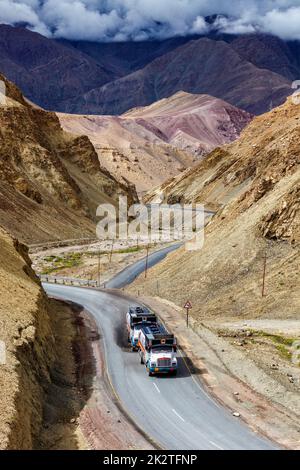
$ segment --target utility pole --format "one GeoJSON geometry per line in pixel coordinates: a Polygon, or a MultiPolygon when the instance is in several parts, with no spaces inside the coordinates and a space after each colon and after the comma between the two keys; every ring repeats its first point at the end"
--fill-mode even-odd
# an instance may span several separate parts
{"type": "Polygon", "coordinates": [[[262,291],[262,297],[266,296],[265,295],[265,282],[266,274],[267,258],[267,251],[265,251],[264,260],[263,270],[263,274],[262,291]]]}
{"type": "Polygon", "coordinates": [[[147,246],[146,264],[145,269],[145,279],[147,278],[148,270],[149,254],[149,243],[147,246]]]}
{"type": "Polygon", "coordinates": [[[113,262],[112,261],[113,252],[114,244],[114,240],[113,238],[112,242],[110,255],[109,259],[109,263],[113,262]]]}
{"type": "Polygon", "coordinates": [[[98,286],[100,289],[101,283],[101,250],[99,246],[98,257],[98,286]]]}

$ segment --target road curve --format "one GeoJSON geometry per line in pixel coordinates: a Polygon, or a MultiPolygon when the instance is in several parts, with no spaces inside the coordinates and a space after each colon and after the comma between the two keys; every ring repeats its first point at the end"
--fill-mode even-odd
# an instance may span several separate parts
{"type": "MultiPolygon", "coordinates": [[[[273,444],[252,431],[242,422],[213,400],[202,387],[200,382],[188,370],[183,357],[179,357],[179,369],[177,377],[148,377],[144,366],[140,365],[139,356],[128,349],[124,332],[125,313],[131,302],[120,293],[58,285],[44,284],[45,291],[51,296],[80,304],[92,314],[104,336],[105,354],[109,377],[122,405],[138,425],[142,429],[163,448],[170,450],[267,450],[276,448],[273,444]]],[[[112,280],[108,287],[121,287],[128,283],[128,279],[133,279],[144,270],[144,263],[139,261],[112,280]]],[[[153,254],[150,262],[152,266],[166,255],[167,250],[160,250],[159,255],[153,254]]]]}
{"type": "MultiPolygon", "coordinates": [[[[106,282],[105,287],[111,289],[120,289],[133,282],[141,273],[145,271],[146,265],[146,258],[142,258],[142,259],[136,262],[132,265],[127,267],[110,280],[111,281],[106,282]]],[[[181,242],[169,246],[149,254],[148,261],[148,268],[150,268],[157,264],[164,259],[167,255],[173,251],[177,250],[182,244],[181,242]]]]}

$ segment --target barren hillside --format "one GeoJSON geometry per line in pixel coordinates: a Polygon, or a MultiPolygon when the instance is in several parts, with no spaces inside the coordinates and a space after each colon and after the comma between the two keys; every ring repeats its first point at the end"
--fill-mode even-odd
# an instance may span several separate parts
{"type": "Polygon", "coordinates": [[[183,171],[188,167],[194,166],[196,162],[215,147],[234,140],[238,137],[241,131],[251,120],[251,115],[228,104],[221,100],[205,95],[196,95],[180,92],[171,97],[160,101],[148,107],[134,109],[121,116],[86,116],[59,114],[60,122],[65,130],[74,134],[85,134],[89,136],[97,151],[101,165],[108,169],[116,178],[123,182],[124,176],[130,182],[135,184],[140,192],[146,191],[183,171]]]}
{"type": "Polygon", "coordinates": [[[0,228],[0,293],[1,297],[0,310],[0,340],[6,343],[6,363],[0,367],[1,396],[0,401],[0,449],[31,449],[39,432],[42,421],[42,415],[44,392],[50,381],[50,369],[55,358],[54,347],[54,340],[49,317],[50,313],[48,301],[32,271],[26,249],[0,228]]]}
{"type": "Polygon", "coordinates": [[[0,106],[0,217],[1,225],[26,242],[65,238],[78,238],[88,234],[94,234],[95,213],[97,205],[103,202],[115,202],[119,193],[127,194],[131,201],[136,200],[135,188],[131,185],[117,182],[105,169],[101,168],[96,151],[87,137],[69,135],[62,130],[56,115],[33,106],[25,101],[20,91],[3,77],[0,78],[6,82],[7,96],[0,106]]]}
{"type": "Polygon", "coordinates": [[[190,170],[156,192],[165,191],[166,199],[170,202],[198,201],[218,210],[217,214],[207,228],[204,249],[194,252],[188,252],[183,249],[172,255],[151,271],[148,280],[139,279],[131,290],[143,289],[147,293],[156,295],[158,279],[161,296],[173,301],[181,307],[189,297],[193,305],[192,315],[198,320],[211,319],[216,322],[225,317],[234,319],[253,318],[299,318],[300,214],[300,108],[289,100],[286,104],[256,119],[247,127],[238,141],[213,152],[196,169],[190,170]],[[262,299],[262,279],[265,254],[267,258],[266,281],[266,294],[262,299]]]}

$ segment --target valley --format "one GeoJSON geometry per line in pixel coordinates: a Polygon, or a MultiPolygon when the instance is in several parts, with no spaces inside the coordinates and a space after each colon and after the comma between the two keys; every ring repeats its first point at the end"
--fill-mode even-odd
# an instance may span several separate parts
{"type": "Polygon", "coordinates": [[[217,28],[230,17],[203,17],[203,32],[147,39],[100,42],[37,32],[22,24],[0,24],[0,354],[0,387],[0,450],[9,450],[199,450],[248,450],[299,449],[300,342],[300,106],[292,95],[291,84],[300,74],[300,41],[274,36],[263,31],[231,32],[217,28]],[[119,207],[121,195],[138,211],[126,218],[136,224],[136,232],[123,240],[115,236],[98,238],[99,205],[106,204],[118,230],[125,226],[119,207]],[[193,242],[203,233],[203,247],[191,250],[179,234],[187,228],[189,220],[178,217],[186,203],[194,225],[201,211],[196,204],[205,206],[201,227],[189,227],[193,242]],[[149,211],[175,206],[173,214],[149,217],[149,211]],[[134,308],[139,322],[126,324],[129,310],[134,308]],[[144,231],[147,226],[160,238],[147,239],[144,231]],[[170,233],[162,225],[169,222],[170,233]]]}

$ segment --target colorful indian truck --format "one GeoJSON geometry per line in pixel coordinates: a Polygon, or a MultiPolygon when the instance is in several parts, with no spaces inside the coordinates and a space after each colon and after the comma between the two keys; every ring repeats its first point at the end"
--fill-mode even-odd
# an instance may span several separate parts
{"type": "Polygon", "coordinates": [[[139,333],[138,345],[141,362],[141,364],[145,364],[147,370],[150,377],[151,376],[157,374],[170,374],[177,375],[177,360],[176,356],[177,346],[176,339],[173,334],[169,334],[163,326],[158,323],[142,327],[139,333]]]}
{"type": "Polygon", "coordinates": [[[131,307],[127,313],[126,318],[127,330],[128,336],[128,340],[130,343],[133,351],[138,351],[138,341],[140,329],[144,326],[148,326],[157,322],[157,318],[156,315],[149,311],[147,308],[138,306],[139,307],[131,307]]]}

